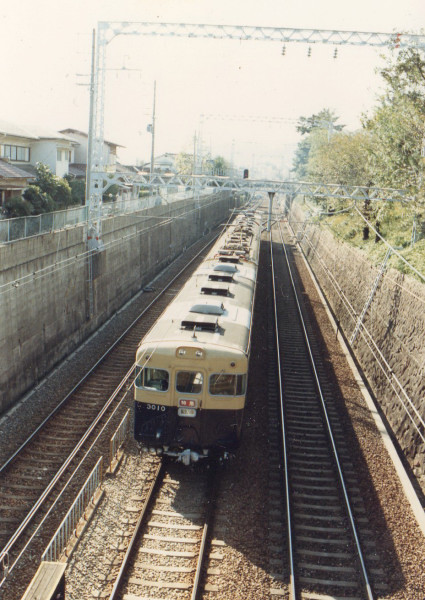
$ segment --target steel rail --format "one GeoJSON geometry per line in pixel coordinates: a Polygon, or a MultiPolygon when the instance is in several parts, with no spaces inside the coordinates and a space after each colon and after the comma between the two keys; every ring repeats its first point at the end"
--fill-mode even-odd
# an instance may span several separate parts
{"type": "MultiPolygon", "coordinates": [[[[32,520],[42,505],[70,464],[94,430],[118,394],[131,376],[135,368],[134,363],[95,419],[86,431],[83,436],[44,491],[13,535],[0,552],[0,563],[9,562],[9,553],[12,548],[22,533],[32,520]]],[[[70,397],[94,371],[99,364],[107,357],[122,339],[153,305],[158,299],[162,297],[175,281],[218,237],[218,233],[187,263],[155,297],[136,319],[125,330],[95,364],[39,426],[11,457],[3,465],[0,470],[0,474],[8,467],[29,444],[46,423],[53,417],[70,397]]],[[[8,567],[7,572],[0,581],[0,590],[9,575],[15,567],[20,557],[32,539],[33,535],[15,561],[8,567]]],[[[87,453],[66,484],[53,505],[44,518],[43,523],[60,496],[69,484],[88,453],[87,453]]],[[[115,414],[126,395],[112,413],[115,414]]],[[[96,438],[102,433],[103,429],[96,438]]]]}
{"type": "Polygon", "coordinates": [[[345,505],[353,536],[358,556],[360,562],[361,570],[367,595],[367,600],[373,600],[374,598],[369,580],[353,514],[337,450],[328,413],[317,370],[307,331],[306,326],[296,288],[295,283],[286,248],[280,223],[279,222],[278,226],[282,247],[287,265],[293,291],[302,328],[317,389],[320,399],[329,437],[331,444],[340,482],[344,497],[345,505]]]}
{"type": "Polygon", "coordinates": [[[198,558],[194,579],[192,592],[190,600],[198,600],[201,576],[205,555],[205,549],[213,513],[215,506],[215,499],[218,491],[215,489],[215,485],[217,470],[216,464],[209,473],[209,479],[208,492],[209,496],[207,509],[198,558]]]}
{"type": "MultiPolygon", "coordinates": [[[[395,373],[384,354],[363,322],[361,322],[360,334],[380,369],[402,405],[404,410],[412,425],[424,443],[425,441],[423,430],[425,427],[425,421],[409,396],[402,383],[395,373]],[[419,425],[414,420],[414,415],[418,419],[419,425]],[[402,400],[401,394],[405,399],[408,405],[402,400]],[[410,414],[409,405],[414,414],[410,414]]],[[[358,316],[349,299],[340,286],[324,260],[319,254],[308,236],[304,233],[304,239],[316,257],[345,309],[355,326],[358,316]]],[[[296,233],[292,226],[292,222],[287,221],[287,225],[295,238],[296,233]]],[[[298,239],[297,243],[306,260],[310,264],[303,249],[298,239]]],[[[419,368],[422,366],[416,361],[419,368]]]]}
{"type": "MultiPolygon", "coordinates": [[[[23,532],[35,516],[69,466],[99,423],[110,406],[114,401],[121,390],[135,369],[135,365],[133,365],[106,403],[101,411],[86,431],[83,436],[57,472],[47,487],[40,496],[18,528],[3,548],[0,554],[0,563],[13,547],[23,532]]],[[[109,418],[107,422],[98,434],[83,458],[70,477],[43,518],[42,524],[49,515],[59,499],[62,495],[85,460],[112,417],[118,410],[126,396],[126,393],[109,418]]],[[[11,573],[17,564],[20,558],[32,540],[35,534],[33,534],[16,559],[8,569],[8,573],[11,573]]],[[[7,575],[0,582],[0,589],[5,583],[7,575]]],[[[40,524],[35,531],[39,531],[40,524]]]]}
{"type": "Polygon", "coordinates": [[[296,587],[295,578],[294,555],[292,527],[291,508],[291,503],[289,491],[289,480],[288,459],[287,443],[286,428],[284,412],[282,372],[281,367],[280,347],[278,325],[277,302],[277,295],[275,281],[275,274],[272,237],[272,231],[270,231],[269,236],[271,259],[271,267],[273,294],[274,328],[276,339],[276,348],[279,390],[279,395],[282,431],[282,443],[284,463],[284,477],[285,491],[288,537],[289,563],[290,569],[290,581],[289,585],[290,589],[290,599],[296,600],[296,587]]]}
{"type": "Polygon", "coordinates": [[[164,469],[164,462],[161,461],[154,475],[154,479],[151,484],[143,507],[138,518],[132,535],[116,579],[109,597],[109,600],[115,600],[120,589],[125,572],[134,546],[151,500],[155,489],[162,476],[164,469]]]}

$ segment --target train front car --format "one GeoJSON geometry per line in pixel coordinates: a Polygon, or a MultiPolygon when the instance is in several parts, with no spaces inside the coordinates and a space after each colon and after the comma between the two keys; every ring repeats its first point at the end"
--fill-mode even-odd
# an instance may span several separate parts
{"type": "Polygon", "coordinates": [[[225,458],[236,450],[240,440],[247,383],[253,307],[257,273],[260,238],[260,226],[251,212],[241,214],[228,226],[204,261],[142,341],[136,354],[137,374],[135,382],[135,437],[144,449],[174,457],[187,465],[202,458],[225,458]]]}

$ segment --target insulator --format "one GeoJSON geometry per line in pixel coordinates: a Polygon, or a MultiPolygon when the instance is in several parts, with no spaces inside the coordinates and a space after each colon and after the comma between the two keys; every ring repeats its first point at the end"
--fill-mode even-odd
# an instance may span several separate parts
{"type": "Polygon", "coordinates": [[[335,60],[338,56],[338,50],[336,47],[334,51],[333,57],[335,60]]]}
{"type": "Polygon", "coordinates": [[[283,55],[285,55],[286,51],[286,47],[287,46],[283,45],[281,53],[283,55]]]}
{"type": "Polygon", "coordinates": [[[307,56],[310,57],[311,57],[311,47],[308,48],[307,56]]]}

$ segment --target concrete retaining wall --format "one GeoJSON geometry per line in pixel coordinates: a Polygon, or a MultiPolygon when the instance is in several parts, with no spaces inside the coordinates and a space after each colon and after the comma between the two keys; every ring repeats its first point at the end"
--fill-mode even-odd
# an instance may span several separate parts
{"type": "MultiPolygon", "coordinates": [[[[425,490],[425,447],[406,412],[403,404],[409,408],[409,412],[414,415],[410,401],[421,416],[425,417],[425,285],[389,267],[382,278],[364,319],[364,324],[374,342],[367,341],[359,334],[353,344],[353,351],[398,441],[421,484],[425,490]],[[399,381],[407,396],[401,390],[397,382],[399,381]],[[384,365],[382,370],[377,363],[384,365]]],[[[350,339],[356,324],[356,315],[360,315],[370,295],[379,268],[370,263],[363,252],[335,239],[329,231],[315,224],[310,224],[303,228],[304,215],[299,205],[293,204],[290,213],[290,218],[301,242],[301,246],[346,337],[350,339]],[[354,308],[355,316],[351,311],[349,304],[354,308]]]]}
{"type": "Polygon", "coordinates": [[[201,208],[197,208],[192,198],[126,215],[104,219],[102,226],[104,250],[94,255],[92,263],[93,282],[92,295],[88,283],[89,275],[86,248],[86,225],[81,225],[48,234],[20,240],[0,247],[0,414],[10,407],[25,392],[32,387],[58,363],[71,352],[189,245],[201,237],[204,233],[229,216],[229,210],[239,202],[238,198],[223,192],[201,197],[201,208]],[[90,318],[90,305],[94,312],[90,318]]]}

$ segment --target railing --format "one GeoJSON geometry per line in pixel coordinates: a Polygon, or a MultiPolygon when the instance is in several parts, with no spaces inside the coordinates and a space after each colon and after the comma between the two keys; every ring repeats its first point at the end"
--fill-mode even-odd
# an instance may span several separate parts
{"type": "Polygon", "coordinates": [[[103,457],[100,457],[72,505],[42,556],[42,561],[57,561],[63,553],[71,536],[76,533],[77,526],[87,507],[101,483],[102,479],[102,467],[103,457]]]}
{"type": "MultiPolygon", "coordinates": [[[[87,222],[88,216],[88,206],[70,207],[66,210],[32,216],[19,217],[10,219],[0,219],[0,243],[6,243],[46,233],[87,222]]],[[[173,194],[167,194],[160,190],[160,194],[148,196],[130,200],[122,199],[102,204],[102,217],[106,218],[115,215],[130,213],[162,204],[166,204],[192,196],[192,192],[184,192],[173,194]]]]}
{"type": "Polygon", "coordinates": [[[130,409],[128,409],[115,432],[110,441],[110,452],[109,467],[109,471],[112,471],[113,467],[113,463],[117,456],[119,451],[125,440],[129,430],[130,418],[130,409]]]}
{"type": "Polygon", "coordinates": [[[11,242],[16,240],[46,233],[63,228],[67,226],[72,226],[87,220],[87,206],[80,206],[77,208],[71,208],[61,211],[41,214],[34,216],[19,217],[11,219],[0,220],[0,243],[4,243],[11,242]]]}

